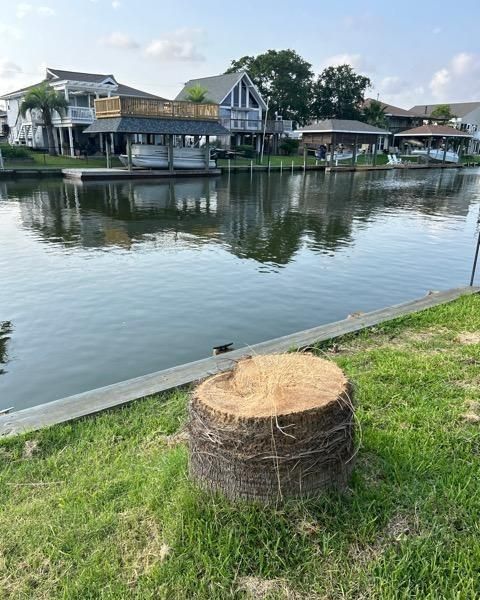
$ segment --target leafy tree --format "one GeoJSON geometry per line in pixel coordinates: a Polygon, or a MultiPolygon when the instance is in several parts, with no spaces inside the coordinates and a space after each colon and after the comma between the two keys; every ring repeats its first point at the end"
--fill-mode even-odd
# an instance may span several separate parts
{"type": "Polygon", "coordinates": [[[372,84],[368,77],[356,73],[350,65],[345,64],[335,67],[331,66],[326,68],[319,76],[314,85],[313,114],[315,118],[323,119],[328,118],[351,119],[361,119],[365,92],[372,84]]]}
{"type": "Polygon", "coordinates": [[[200,85],[196,84],[186,90],[187,100],[194,103],[204,103],[209,102],[208,97],[207,99],[208,90],[200,85]]]}
{"type": "Polygon", "coordinates": [[[449,120],[455,117],[456,116],[452,113],[451,108],[449,104],[439,104],[431,113],[431,117],[435,119],[435,118],[439,118],[449,120]]]}
{"type": "Polygon", "coordinates": [[[230,67],[226,72],[230,73],[242,71],[247,71],[251,78],[258,88],[264,99],[269,98],[269,113],[273,115],[276,111],[285,119],[291,119],[300,124],[306,123],[310,118],[311,91],[313,80],[313,73],[311,64],[306,61],[293,50],[270,50],[256,56],[245,56],[237,60],[233,60],[230,67]]]}
{"type": "Polygon", "coordinates": [[[55,111],[61,114],[67,108],[68,103],[64,96],[55,90],[45,82],[29,90],[26,95],[20,107],[20,112],[24,118],[28,111],[38,110],[41,113],[47,133],[49,154],[56,155],[53,133],[53,129],[52,118],[55,111]]]}
{"type": "Polygon", "coordinates": [[[387,127],[387,121],[385,113],[386,107],[382,103],[377,100],[372,100],[367,104],[365,104],[363,108],[363,112],[362,116],[364,121],[369,124],[378,127],[387,127]]]}

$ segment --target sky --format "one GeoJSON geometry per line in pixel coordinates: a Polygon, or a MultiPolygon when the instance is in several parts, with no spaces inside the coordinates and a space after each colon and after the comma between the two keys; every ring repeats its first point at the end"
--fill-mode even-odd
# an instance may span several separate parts
{"type": "Polygon", "coordinates": [[[416,104],[480,100],[480,45],[478,33],[480,18],[480,0],[463,0],[454,8],[443,0],[405,0],[394,2],[372,0],[332,2],[304,0],[264,0],[260,2],[252,0],[231,3],[208,0],[28,0],[23,2],[0,0],[0,94],[42,81],[47,67],[78,71],[113,74],[119,82],[170,98],[174,98],[188,79],[223,73],[233,59],[274,49],[294,49],[311,64],[316,75],[326,66],[350,63],[357,71],[369,76],[374,86],[366,94],[407,109],[416,104]]]}

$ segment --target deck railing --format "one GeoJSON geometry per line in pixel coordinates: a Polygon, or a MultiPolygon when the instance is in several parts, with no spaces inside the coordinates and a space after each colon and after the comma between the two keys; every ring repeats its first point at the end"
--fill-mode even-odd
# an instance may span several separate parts
{"type": "Polygon", "coordinates": [[[135,116],[143,117],[212,120],[218,120],[219,116],[219,105],[210,103],[195,103],[183,101],[173,101],[127,96],[116,96],[114,97],[95,99],[95,107],[97,119],[112,117],[135,116]]]}
{"type": "MultiPolygon", "coordinates": [[[[265,125],[264,121],[255,119],[248,119],[222,118],[221,123],[223,126],[232,131],[253,132],[262,132],[265,125]]],[[[266,133],[282,133],[291,132],[293,129],[293,121],[289,120],[267,120],[266,127],[266,133]]]]}

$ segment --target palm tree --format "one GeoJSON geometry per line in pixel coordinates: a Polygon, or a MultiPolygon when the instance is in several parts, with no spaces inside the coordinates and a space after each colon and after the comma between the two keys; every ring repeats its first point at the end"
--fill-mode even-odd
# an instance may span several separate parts
{"type": "Polygon", "coordinates": [[[27,93],[20,107],[20,112],[24,118],[28,111],[37,110],[41,112],[44,125],[47,131],[48,147],[49,154],[56,155],[53,132],[52,116],[55,111],[61,114],[68,106],[66,98],[51,87],[46,82],[30,89],[27,93]]]}
{"type": "Polygon", "coordinates": [[[194,103],[203,103],[210,102],[207,97],[208,91],[207,89],[198,84],[194,85],[186,90],[187,100],[194,103]]]}
{"type": "Polygon", "coordinates": [[[363,117],[366,122],[371,125],[378,127],[386,127],[387,124],[385,112],[387,107],[377,100],[372,100],[364,106],[363,111],[363,117]]]}

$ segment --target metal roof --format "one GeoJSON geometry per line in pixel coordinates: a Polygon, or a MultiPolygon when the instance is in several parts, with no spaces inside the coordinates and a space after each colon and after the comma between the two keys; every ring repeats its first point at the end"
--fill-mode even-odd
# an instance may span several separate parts
{"type": "Polygon", "coordinates": [[[390,133],[388,131],[356,120],[334,119],[327,119],[311,123],[297,130],[300,132],[311,133],[343,133],[381,135],[386,135],[390,133]]]}
{"type": "Polygon", "coordinates": [[[83,131],[86,133],[127,133],[189,135],[210,135],[214,136],[223,135],[229,135],[229,131],[217,122],[204,120],[175,119],[140,117],[113,117],[99,119],[95,121],[83,131]]]}
{"type": "Polygon", "coordinates": [[[445,104],[449,106],[453,115],[456,117],[463,117],[476,109],[480,108],[480,100],[475,102],[453,103],[427,104],[416,105],[410,109],[410,112],[421,117],[430,117],[432,112],[439,106],[444,106],[445,104]]]}
{"type": "Polygon", "coordinates": [[[472,135],[457,129],[443,125],[422,125],[422,126],[411,129],[395,134],[395,137],[463,137],[465,138],[472,137],[472,135]]]}

